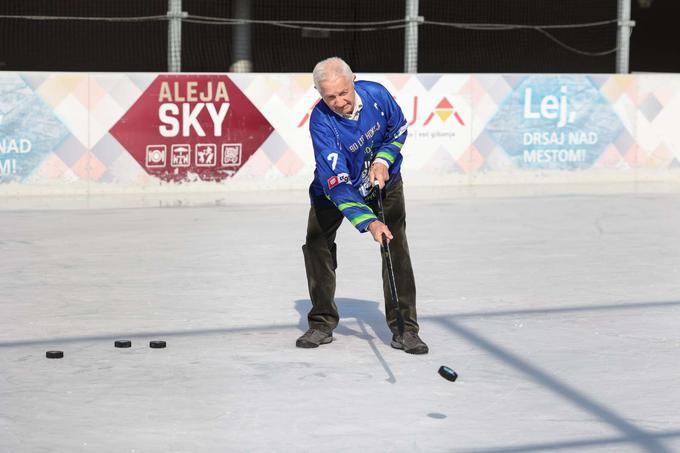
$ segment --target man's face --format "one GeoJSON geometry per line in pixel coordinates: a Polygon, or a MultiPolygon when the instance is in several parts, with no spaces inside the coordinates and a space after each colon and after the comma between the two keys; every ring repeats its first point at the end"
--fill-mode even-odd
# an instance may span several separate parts
{"type": "Polygon", "coordinates": [[[318,90],[323,100],[327,106],[337,113],[344,115],[350,114],[354,111],[355,97],[355,92],[353,78],[341,77],[336,77],[319,82],[318,90]]]}

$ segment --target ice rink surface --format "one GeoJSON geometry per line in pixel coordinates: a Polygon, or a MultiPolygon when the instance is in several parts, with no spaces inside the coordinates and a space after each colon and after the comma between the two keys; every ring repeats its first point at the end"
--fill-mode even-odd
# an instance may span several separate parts
{"type": "Polygon", "coordinates": [[[410,452],[533,452],[537,451],[680,452],[680,191],[646,191],[642,186],[628,191],[529,194],[501,189],[494,195],[429,193],[423,189],[414,197],[406,184],[408,231],[417,284],[421,334],[432,350],[428,356],[412,356],[391,348],[384,319],[377,245],[345,223],[339,232],[337,301],[342,318],[333,343],[311,350],[295,349],[295,339],[306,330],[306,313],[310,306],[301,251],[308,207],[304,193],[285,193],[273,201],[265,194],[214,203],[140,208],[26,209],[6,201],[0,215],[0,452],[410,452]],[[436,370],[445,363],[461,376],[454,384],[441,378],[436,370]],[[45,350],[64,350],[63,360],[45,359],[45,350]],[[131,339],[132,349],[114,349],[114,339],[131,339]],[[149,349],[149,340],[167,340],[167,349],[149,349]]]}

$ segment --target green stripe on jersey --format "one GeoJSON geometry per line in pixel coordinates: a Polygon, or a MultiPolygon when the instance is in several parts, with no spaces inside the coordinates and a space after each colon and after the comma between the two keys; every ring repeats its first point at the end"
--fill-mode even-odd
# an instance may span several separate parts
{"type": "Polygon", "coordinates": [[[394,163],[394,157],[390,154],[384,151],[380,151],[376,156],[376,158],[383,158],[390,162],[390,163],[394,163]]]}
{"type": "Polygon", "coordinates": [[[373,214],[363,214],[358,216],[351,219],[350,220],[353,226],[355,226],[364,221],[370,219],[377,219],[377,217],[373,214]]]}
{"type": "Polygon", "coordinates": [[[346,209],[353,207],[362,208],[366,208],[371,209],[365,204],[364,204],[356,202],[348,202],[344,203],[341,203],[341,204],[337,206],[340,211],[344,211],[346,209]]]}

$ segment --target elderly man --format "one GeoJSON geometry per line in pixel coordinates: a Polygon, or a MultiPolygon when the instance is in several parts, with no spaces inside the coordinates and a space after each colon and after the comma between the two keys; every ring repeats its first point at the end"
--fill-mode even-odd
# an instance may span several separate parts
{"type": "Polygon", "coordinates": [[[429,348],[418,336],[419,327],[416,317],[415,284],[405,230],[405,208],[400,170],[402,159],[401,150],[407,135],[407,123],[400,108],[388,91],[381,84],[365,81],[357,81],[349,66],[341,58],[334,57],[319,62],[313,70],[314,83],[323,100],[313,110],[310,121],[310,129],[316,164],[314,179],[309,189],[311,204],[303,252],[312,307],[308,315],[309,330],[297,340],[296,347],[313,348],[333,341],[332,331],[338,326],[339,316],[334,299],[336,283],[336,232],[345,216],[359,232],[369,232],[377,243],[381,243],[384,234],[389,241],[401,311],[404,322],[404,334],[399,336],[396,311],[392,305],[386,266],[383,261],[383,284],[387,325],[393,334],[391,346],[413,354],[426,354],[429,348]],[[376,217],[378,192],[374,187],[375,180],[382,189],[387,226],[376,217]]]}

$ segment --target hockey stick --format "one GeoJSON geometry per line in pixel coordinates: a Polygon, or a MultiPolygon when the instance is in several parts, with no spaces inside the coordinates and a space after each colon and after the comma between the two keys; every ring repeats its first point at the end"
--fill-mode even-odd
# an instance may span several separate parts
{"type": "MultiPolygon", "coordinates": [[[[390,250],[386,236],[382,235],[381,253],[386,265],[387,269],[390,288],[391,298],[393,306],[396,311],[398,331],[400,336],[402,336],[404,332],[404,321],[401,313],[399,309],[399,303],[392,263],[390,250]]],[[[379,182],[376,180],[373,185],[377,187],[378,195],[378,215],[382,223],[386,225],[382,199],[382,190],[380,189],[379,182]]]]}

